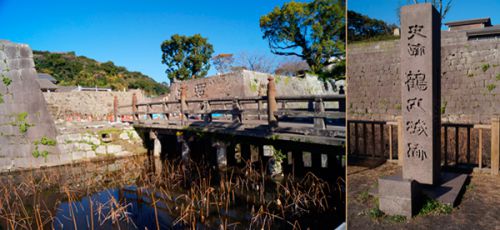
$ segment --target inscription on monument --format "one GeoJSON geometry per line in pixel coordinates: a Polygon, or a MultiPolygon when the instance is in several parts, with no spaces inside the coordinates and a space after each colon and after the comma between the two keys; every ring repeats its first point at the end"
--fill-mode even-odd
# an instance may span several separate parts
{"type": "Polygon", "coordinates": [[[197,97],[201,97],[205,95],[205,93],[206,83],[199,83],[197,84],[196,84],[194,88],[196,98],[197,97]]]}
{"type": "Polygon", "coordinates": [[[425,184],[436,184],[439,177],[440,157],[439,147],[440,141],[440,115],[439,111],[440,101],[440,16],[431,4],[420,4],[403,7],[401,11],[401,74],[402,89],[403,141],[404,150],[403,169],[403,178],[412,179],[425,184]]]}

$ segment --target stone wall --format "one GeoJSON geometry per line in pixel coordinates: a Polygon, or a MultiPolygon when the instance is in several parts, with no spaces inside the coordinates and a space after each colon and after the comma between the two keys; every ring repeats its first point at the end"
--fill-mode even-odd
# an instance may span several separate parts
{"type": "MultiPolygon", "coordinates": [[[[180,89],[182,84],[187,85],[187,99],[214,98],[241,97],[256,96],[260,93],[266,94],[269,74],[245,70],[242,70],[226,74],[197,79],[190,80],[172,84],[171,89],[171,93],[167,97],[171,100],[178,100],[180,97],[180,89]]],[[[291,95],[304,95],[334,93],[331,89],[327,89],[324,83],[315,76],[307,76],[303,78],[274,75],[278,96],[291,95]]]]}
{"type": "Polygon", "coordinates": [[[75,121],[85,120],[104,121],[112,119],[113,115],[113,106],[114,96],[117,96],[119,106],[120,105],[131,105],[132,101],[132,94],[136,93],[138,101],[143,101],[145,97],[141,90],[132,90],[125,92],[104,92],[82,91],[60,92],[50,92],[43,93],[48,105],[49,111],[54,120],[75,121]]]}
{"type": "Polygon", "coordinates": [[[0,153],[0,171],[7,170],[14,168],[27,168],[54,165],[59,164],[65,160],[60,157],[59,150],[54,142],[57,134],[54,123],[49,113],[39,85],[36,80],[37,76],[32,56],[32,51],[29,46],[22,44],[17,44],[4,40],[0,40],[0,153]]]}
{"type": "MultiPolygon", "coordinates": [[[[16,44],[6,41],[0,40],[0,172],[35,168],[67,164],[100,157],[119,156],[124,156],[144,153],[142,141],[133,128],[126,123],[92,122],[68,122],[61,119],[66,115],[73,115],[85,118],[85,114],[97,118],[112,114],[114,96],[116,95],[120,104],[125,105],[131,104],[132,92],[82,92],[48,93],[43,95],[36,80],[37,76],[32,56],[32,50],[26,45],[16,44]],[[57,126],[52,117],[59,119],[57,126]],[[108,134],[109,138],[101,135],[108,134]]],[[[143,100],[143,94],[139,91],[135,91],[139,100],[143,100]]]]}
{"type": "MultiPolygon", "coordinates": [[[[457,123],[490,123],[492,116],[500,114],[500,43],[498,39],[468,40],[464,31],[442,31],[441,63],[442,67],[441,90],[442,102],[441,109],[443,121],[457,123]]],[[[392,120],[401,113],[401,88],[399,68],[399,40],[367,43],[349,44],[348,49],[347,85],[350,89],[347,96],[348,106],[348,116],[350,120],[392,120]]]]}
{"type": "Polygon", "coordinates": [[[137,133],[134,128],[126,123],[117,123],[111,124],[104,122],[94,122],[90,123],[74,122],[65,122],[58,125],[59,134],[57,137],[57,142],[62,153],[69,162],[76,162],[88,160],[99,157],[115,157],[128,156],[138,154],[142,154],[146,151],[143,147],[142,140],[137,133]]]}

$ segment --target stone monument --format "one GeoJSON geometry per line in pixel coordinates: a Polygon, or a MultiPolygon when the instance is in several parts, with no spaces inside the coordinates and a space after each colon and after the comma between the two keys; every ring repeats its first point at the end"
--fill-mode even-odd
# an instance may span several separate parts
{"type": "Polygon", "coordinates": [[[422,204],[423,195],[447,204],[454,205],[466,179],[465,175],[445,173],[440,172],[441,163],[440,156],[441,128],[440,103],[440,67],[441,57],[440,53],[441,45],[440,31],[441,21],[440,15],[431,3],[405,6],[401,8],[400,67],[402,94],[403,143],[402,147],[403,165],[402,173],[396,175],[379,178],[379,197],[380,209],[389,215],[400,215],[411,217],[417,212],[422,204]]]}
{"type": "Polygon", "coordinates": [[[403,179],[413,179],[420,183],[432,185],[438,183],[440,175],[440,120],[440,72],[440,27],[441,23],[440,15],[431,4],[424,4],[401,7],[401,32],[400,43],[401,51],[400,55],[401,61],[400,67],[402,90],[403,143],[403,179]]]}

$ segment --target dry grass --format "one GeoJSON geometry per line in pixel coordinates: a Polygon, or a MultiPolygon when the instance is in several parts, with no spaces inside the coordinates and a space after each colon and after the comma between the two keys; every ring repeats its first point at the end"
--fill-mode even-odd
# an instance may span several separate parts
{"type": "MultiPolygon", "coordinates": [[[[243,169],[230,169],[225,172],[217,172],[208,166],[191,162],[184,164],[166,161],[162,163],[161,170],[154,171],[149,157],[134,157],[123,161],[118,167],[108,163],[104,164],[97,162],[77,167],[68,166],[42,170],[20,172],[0,177],[0,225],[8,229],[52,229],[62,222],[53,216],[61,202],[69,203],[69,212],[67,217],[73,224],[73,228],[96,229],[110,222],[119,229],[123,226],[136,226],[128,212],[131,203],[124,200],[118,200],[110,193],[110,199],[103,203],[93,200],[91,195],[106,188],[120,188],[126,185],[135,185],[138,200],[146,197],[154,211],[157,229],[160,229],[159,210],[167,211],[172,216],[176,217],[174,224],[187,228],[195,229],[197,225],[205,225],[227,229],[245,226],[252,228],[269,229],[277,224],[294,229],[301,229],[297,219],[303,214],[314,212],[324,212],[331,208],[330,200],[331,194],[338,193],[338,188],[331,188],[328,183],[310,173],[300,180],[289,177],[283,184],[270,183],[264,172],[254,170],[249,161],[243,169]],[[228,216],[228,211],[243,204],[251,206],[251,219],[244,223],[228,216]],[[82,211],[91,215],[85,216],[87,226],[77,226],[77,219],[82,211]],[[85,197],[88,201],[88,210],[84,210],[81,200],[85,197]],[[57,197],[48,204],[47,197],[53,197],[57,197]]],[[[341,185],[344,181],[338,181],[337,186],[341,185]]]]}

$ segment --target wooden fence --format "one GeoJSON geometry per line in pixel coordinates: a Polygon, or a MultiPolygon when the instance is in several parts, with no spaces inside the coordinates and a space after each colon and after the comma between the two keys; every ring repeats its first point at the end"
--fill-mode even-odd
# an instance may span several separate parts
{"type": "MultiPolygon", "coordinates": [[[[499,171],[500,139],[500,122],[498,118],[492,118],[491,124],[470,124],[442,123],[441,148],[441,162],[443,166],[459,167],[460,166],[477,167],[481,169],[484,167],[490,167],[492,175],[498,175],[499,171]]],[[[347,120],[347,138],[348,154],[352,156],[378,158],[382,158],[392,160],[397,160],[398,164],[402,165],[402,157],[404,153],[401,142],[402,140],[402,120],[400,116],[394,121],[381,121],[347,120]]]]}

